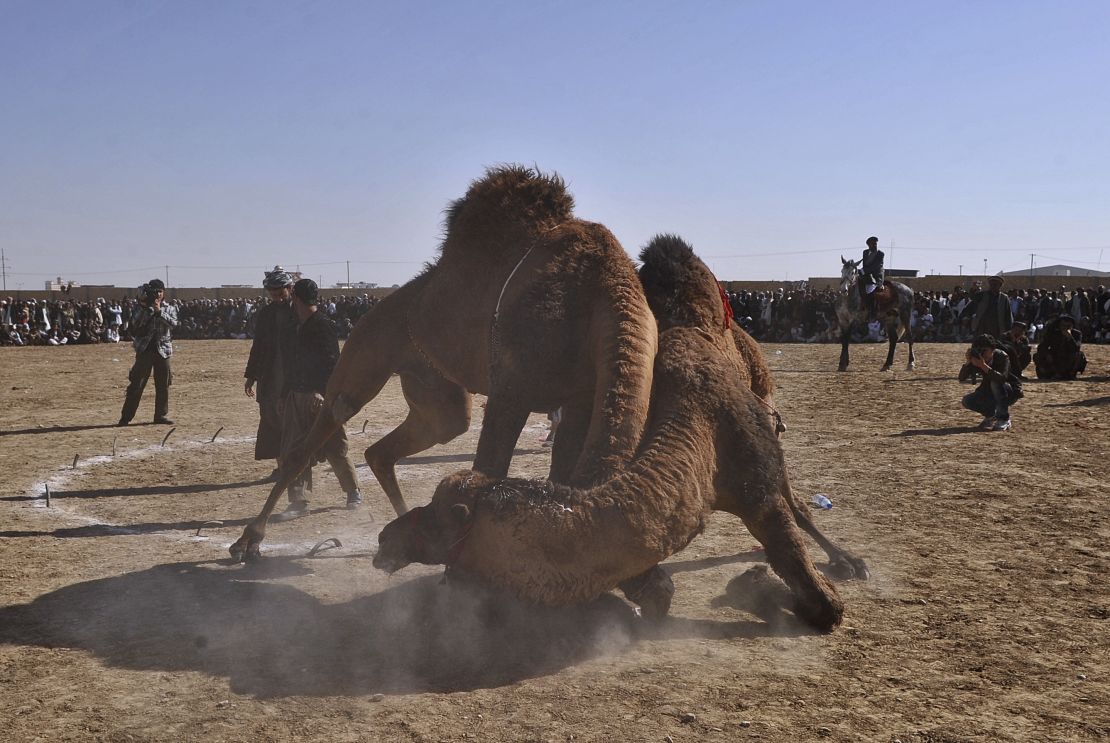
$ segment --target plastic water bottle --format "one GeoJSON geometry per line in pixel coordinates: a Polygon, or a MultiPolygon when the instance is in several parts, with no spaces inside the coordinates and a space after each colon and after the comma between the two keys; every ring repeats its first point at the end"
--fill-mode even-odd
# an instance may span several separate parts
{"type": "Polygon", "coordinates": [[[812,498],[812,502],[818,507],[825,510],[831,509],[833,506],[831,499],[826,495],[822,493],[817,493],[812,498]]]}

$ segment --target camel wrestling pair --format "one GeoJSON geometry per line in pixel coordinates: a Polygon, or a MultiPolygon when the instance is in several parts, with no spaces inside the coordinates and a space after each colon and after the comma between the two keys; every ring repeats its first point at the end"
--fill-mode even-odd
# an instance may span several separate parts
{"type": "MultiPolygon", "coordinates": [[[[794,593],[796,615],[823,632],[839,624],[844,610],[833,585],[815,569],[802,540],[803,529],[827,552],[834,576],[866,579],[866,564],[824,537],[790,489],[770,403],[773,383],[756,342],[727,321],[715,278],[686,244],[672,236],[658,237],[643,251],[640,274],[609,230],[577,218],[563,180],[515,165],[492,169],[449,208],[440,259],[361,319],[344,348],[313,428],[288,472],[307,465],[323,443],[380,391],[393,373],[398,373],[410,413],[399,427],[367,449],[366,459],[399,516],[380,533],[375,566],[392,571],[412,562],[448,565],[449,574],[471,578],[537,603],[555,606],[586,602],[617,586],[651,618],[666,615],[675,588],[659,564],[698,536],[712,510],[737,514],[765,549],[769,563],[794,593]],[[469,427],[472,392],[489,396],[473,469],[445,478],[428,505],[408,511],[393,470],[398,460],[460,435],[469,427]],[[562,407],[548,481],[506,479],[512,451],[530,413],[562,407]]],[[[291,474],[274,485],[265,506],[229,551],[239,560],[258,556],[265,526],[291,474]]]]}

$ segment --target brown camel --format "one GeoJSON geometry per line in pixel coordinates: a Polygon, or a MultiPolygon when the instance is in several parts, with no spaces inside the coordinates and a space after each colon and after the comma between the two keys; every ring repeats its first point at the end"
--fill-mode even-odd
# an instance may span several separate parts
{"type": "Polygon", "coordinates": [[[380,534],[375,566],[392,572],[411,562],[448,565],[450,572],[478,580],[543,605],[566,605],[590,600],[684,548],[703,528],[710,511],[721,510],[736,514],[764,546],[769,563],[794,593],[796,614],[823,632],[838,626],[844,610],[833,585],[815,569],[807,553],[799,523],[819,540],[842,572],[861,577],[868,575],[864,563],[822,537],[790,489],[783,454],[765,406],[748,387],[750,372],[724,324],[725,315],[712,274],[681,239],[665,235],[654,240],[642,253],[641,277],[660,328],[650,414],[642,445],[628,469],[608,482],[584,489],[539,480],[499,479],[468,471],[449,476],[439,485],[431,503],[394,520],[380,534]]]}
{"type": "Polygon", "coordinates": [[[551,479],[582,487],[605,480],[624,467],[634,454],[646,419],[658,332],[631,259],[606,227],[574,217],[573,200],[560,177],[517,166],[492,168],[447,210],[445,236],[438,260],[358,321],[329,380],[324,402],[301,454],[288,463],[287,473],[274,485],[260,515],[249,524],[230,551],[238,560],[258,555],[268,519],[285,487],[335,431],[378,394],[393,373],[398,373],[410,411],[404,423],[365,451],[367,460],[398,514],[407,510],[392,468],[398,460],[455,437],[469,428],[472,392],[489,395],[473,468],[494,477],[506,475],[515,443],[530,413],[564,408],[563,422],[552,452],[551,479]]]}

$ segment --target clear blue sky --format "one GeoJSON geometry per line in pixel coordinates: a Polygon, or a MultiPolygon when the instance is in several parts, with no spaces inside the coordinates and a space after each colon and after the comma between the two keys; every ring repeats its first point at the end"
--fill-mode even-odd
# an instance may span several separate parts
{"type": "Polygon", "coordinates": [[[330,285],[347,277],[386,285],[403,283],[435,254],[445,206],[489,165],[517,161],[557,172],[568,181],[580,216],[607,224],[633,255],[655,232],[676,232],[691,242],[722,279],[791,279],[839,273],[839,254],[859,253],[868,234],[878,235],[892,266],[945,273],[1011,270],[1054,262],[1110,269],[1110,3],[1103,0],[960,2],[380,2],[0,0],[0,242],[7,254],[8,288],[37,288],[56,273],[81,282],[134,286],[169,269],[171,285],[259,284],[264,268],[280,261],[330,285]]]}

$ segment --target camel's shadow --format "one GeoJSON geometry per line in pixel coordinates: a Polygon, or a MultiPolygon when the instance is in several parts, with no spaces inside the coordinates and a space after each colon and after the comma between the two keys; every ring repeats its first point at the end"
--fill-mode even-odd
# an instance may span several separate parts
{"type": "Polygon", "coordinates": [[[423,576],[345,603],[330,604],[289,585],[267,582],[275,577],[311,573],[302,558],[270,558],[256,566],[230,567],[222,563],[175,563],[114,577],[71,585],[41,596],[30,604],[0,607],[0,643],[85,649],[113,667],[163,671],[197,671],[227,679],[233,691],[265,698],[292,695],[357,695],[375,693],[447,692],[495,687],[554,672],[588,659],[621,653],[643,637],[752,637],[781,634],[781,630],[758,621],[698,622],[677,619],[651,625],[638,618],[630,606],[611,593],[585,606],[559,610],[541,609],[465,587],[441,585],[439,577],[423,576]]]}

